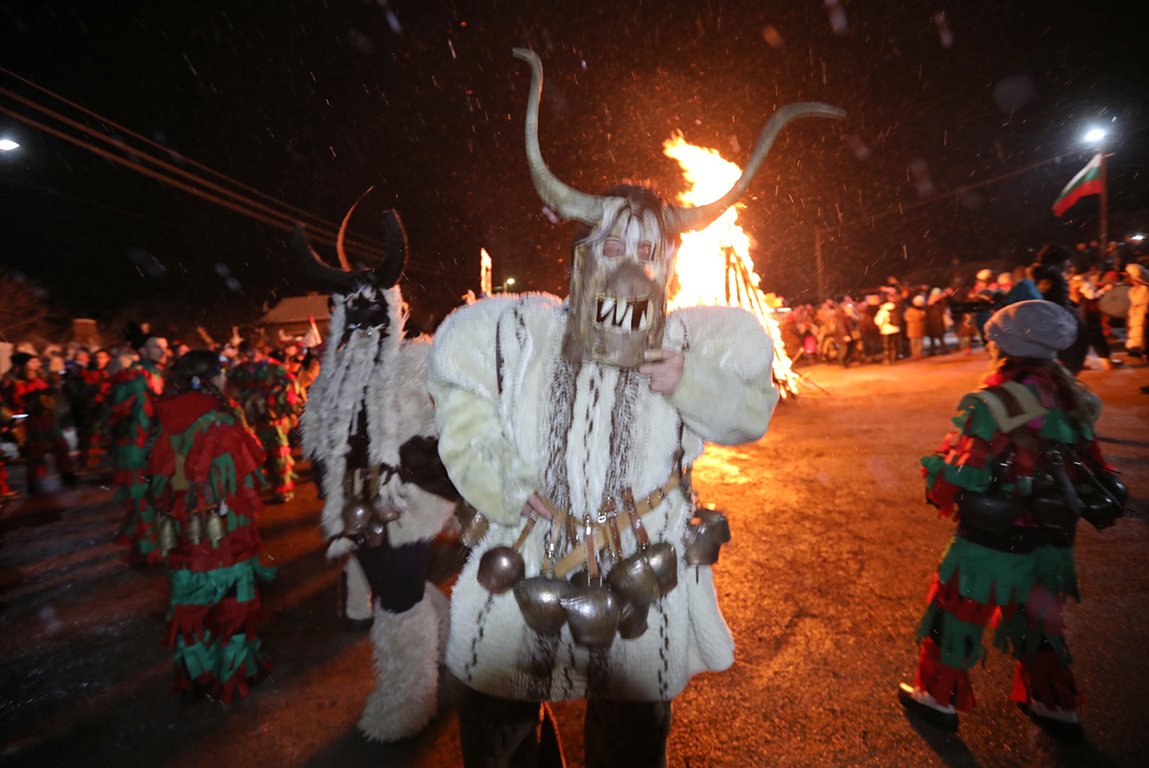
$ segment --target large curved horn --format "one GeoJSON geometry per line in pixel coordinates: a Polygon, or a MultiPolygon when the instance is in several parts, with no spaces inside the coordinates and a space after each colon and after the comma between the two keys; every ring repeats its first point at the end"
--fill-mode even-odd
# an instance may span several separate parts
{"type": "Polygon", "coordinates": [[[339,291],[346,292],[354,289],[362,273],[345,271],[333,268],[324,263],[311,245],[305,233],[303,224],[297,222],[291,243],[291,250],[306,274],[314,280],[339,291]]]}
{"type": "Polygon", "coordinates": [[[770,117],[760,134],[742,174],[732,187],[721,199],[706,205],[690,208],[671,207],[668,213],[668,224],[673,231],[682,232],[703,229],[715,220],[744,194],[766,157],[775,139],[785,125],[794,120],[809,117],[827,117],[842,120],[846,119],[846,112],[839,108],[820,103],[795,103],[781,108],[770,117]]]}
{"type": "Polygon", "coordinates": [[[374,270],[377,284],[384,288],[390,288],[398,282],[406,266],[408,257],[408,245],[405,231],[397,211],[389,210],[384,215],[385,233],[385,254],[383,258],[374,270]]]}
{"type": "Polygon", "coordinates": [[[600,222],[603,211],[602,202],[598,197],[581,192],[560,181],[547,167],[541,155],[538,134],[538,119],[540,95],[542,90],[542,67],[540,59],[533,51],[523,48],[513,48],[513,55],[529,64],[532,70],[532,79],[526,118],[526,150],[530,173],[536,189],[545,204],[567,220],[573,219],[592,226],[600,222]]]}
{"type": "Polygon", "coordinates": [[[337,253],[342,267],[344,271],[351,271],[352,269],[350,262],[346,255],[344,248],[344,237],[352,215],[359,203],[373,190],[374,186],[372,185],[356,201],[348,211],[343,220],[337,235],[336,244],[337,253]]]}

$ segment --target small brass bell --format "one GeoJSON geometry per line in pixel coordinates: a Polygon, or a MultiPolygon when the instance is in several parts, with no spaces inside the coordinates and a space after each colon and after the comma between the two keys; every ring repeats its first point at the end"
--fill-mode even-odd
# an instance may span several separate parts
{"type": "Polygon", "coordinates": [[[179,544],[175,521],[170,515],[162,514],[160,518],[157,537],[162,556],[166,556],[170,550],[175,549],[179,544]]]}
{"type": "Polygon", "coordinates": [[[489,528],[489,524],[486,518],[464,500],[460,499],[456,507],[455,514],[461,526],[460,543],[469,549],[475,547],[486,534],[489,528]]]}
{"type": "Polygon", "coordinates": [[[184,537],[194,546],[199,544],[204,535],[202,519],[198,513],[192,513],[189,517],[184,527],[184,537]]]}
{"type": "Polygon", "coordinates": [[[226,527],[218,509],[213,509],[208,513],[206,523],[206,535],[213,548],[218,548],[220,541],[226,536],[226,527]]]}

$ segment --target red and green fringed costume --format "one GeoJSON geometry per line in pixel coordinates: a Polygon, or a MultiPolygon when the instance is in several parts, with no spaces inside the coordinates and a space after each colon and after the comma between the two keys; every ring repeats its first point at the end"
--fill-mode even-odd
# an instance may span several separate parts
{"type": "MultiPolygon", "coordinates": [[[[963,523],[954,497],[962,490],[985,493],[994,481],[992,467],[999,466],[998,491],[1024,500],[1033,493],[1034,479],[1046,473],[1040,448],[1048,441],[1061,442],[1105,467],[1089,417],[1075,409],[1067,378],[1056,375],[1046,364],[1022,365],[1007,368],[985,380],[988,389],[1014,381],[1024,386],[1041,415],[1003,431],[1000,419],[977,393],[965,396],[953,421],[958,429],[948,435],[936,453],[921,460],[929,501],[958,522],[958,529],[947,549],[928,593],[928,606],[916,636],[921,648],[915,686],[933,696],[939,705],[967,712],[976,704],[967,671],[985,654],[982,639],[986,626],[995,627],[993,645],[1018,659],[1011,699],[1026,704],[1036,700],[1052,710],[1075,711],[1079,696],[1070,667],[1071,659],[1064,634],[1063,604],[1067,596],[1079,600],[1072,542],[1074,532],[1042,528],[1028,510],[1004,533],[988,533],[963,523]]],[[[1069,478],[1076,482],[1072,466],[1066,465],[1069,478]]]]}
{"type": "Polygon", "coordinates": [[[112,377],[109,395],[110,405],[109,427],[112,437],[111,455],[113,470],[113,482],[119,486],[115,499],[126,505],[128,516],[116,540],[132,547],[133,555],[150,563],[158,562],[160,558],[156,542],[155,511],[150,508],[146,498],[149,443],[154,435],[154,402],[163,392],[162,369],[148,361],[139,361],[112,377]]]}
{"type": "Polygon", "coordinates": [[[165,642],[174,650],[176,691],[189,688],[193,682],[212,687],[225,704],[248,693],[249,682],[263,669],[268,669],[256,631],[261,612],[257,581],[270,582],[276,570],[259,564],[261,542],[255,518],[262,510],[260,469],[265,453],[256,439],[238,423],[221,398],[195,392],[160,400],[155,407],[160,429],[150,459],[148,496],[160,515],[160,544],[172,548],[165,553],[171,584],[170,626],[165,642]],[[206,521],[212,517],[221,522],[215,530],[206,521]]]}
{"type": "Polygon", "coordinates": [[[245,363],[229,372],[228,379],[245,411],[249,425],[260,440],[266,452],[265,471],[272,492],[279,498],[289,498],[294,488],[293,458],[288,440],[292,419],[303,407],[303,396],[294,378],[285,367],[272,360],[256,363],[245,363]]]}
{"type": "Polygon", "coordinates": [[[26,379],[13,377],[5,382],[2,395],[5,406],[13,412],[28,414],[24,424],[26,440],[25,448],[28,461],[28,482],[33,486],[43,479],[47,471],[47,454],[54,454],[58,471],[65,476],[72,475],[74,468],[68,445],[59,427],[52,405],[53,389],[41,378],[26,379]]]}
{"type": "Polygon", "coordinates": [[[110,378],[106,371],[92,368],[77,371],[66,380],[63,389],[65,395],[70,402],[74,425],[76,429],[80,464],[88,468],[95,467],[99,462],[99,456],[103,440],[103,427],[101,413],[111,385],[110,378]]]}

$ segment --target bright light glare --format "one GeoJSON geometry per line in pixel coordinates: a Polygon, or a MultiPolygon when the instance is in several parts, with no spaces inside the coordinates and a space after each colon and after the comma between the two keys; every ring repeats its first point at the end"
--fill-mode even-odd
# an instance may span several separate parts
{"type": "Polygon", "coordinates": [[[1145,237],[1142,235],[1135,235],[1131,237],[1131,239],[1138,242],[1142,241],[1145,237]]]}
{"type": "Polygon", "coordinates": [[[509,278],[505,281],[507,285],[512,285],[516,282],[514,278],[509,278]]]}
{"type": "Polygon", "coordinates": [[[1084,137],[1087,142],[1097,142],[1103,139],[1106,134],[1104,130],[1100,129],[1092,129],[1084,137]]]}
{"type": "Polygon", "coordinates": [[[0,151],[10,151],[18,148],[20,145],[16,142],[9,139],[0,139],[0,151]]]}

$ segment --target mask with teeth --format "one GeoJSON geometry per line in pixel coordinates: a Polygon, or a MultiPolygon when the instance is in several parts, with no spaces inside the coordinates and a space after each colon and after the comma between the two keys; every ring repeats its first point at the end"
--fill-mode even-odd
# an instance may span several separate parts
{"type": "Polygon", "coordinates": [[[622,368],[636,367],[643,362],[646,349],[660,349],[665,321],[668,281],[673,272],[673,261],[677,243],[666,237],[661,215],[664,204],[656,194],[642,187],[620,186],[603,195],[603,219],[595,226],[583,225],[577,234],[573,248],[569,306],[563,345],[563,356],[573,361],[594,361],[622,368]]]}
{"type": "Polygon", "coordinates": [[[760,133],[741,176],[721,198],[701,206],[685,208],[667,204],[645,187],[621,186],[602,196],[589,195],[565,184],[548,169],[539,147],[538,120],[543,77],[541,60],[532,50],[516,48],[513,55],[529,64],[532,78],[526,117],[526,153],[532,180],[543,202],[562,218],[582,222],[574,243],[568,318],[563,344],[564,356],[573,361],[596,361],[619,367],[634,367],[644,362],[644,350],[661,348],[668,285],[680,233],[704,229],[745,193],[781,129],[792,120],[811,117],[846,118],[843,110],[816,102],[786,105],[772,115],[760,133]]]}

